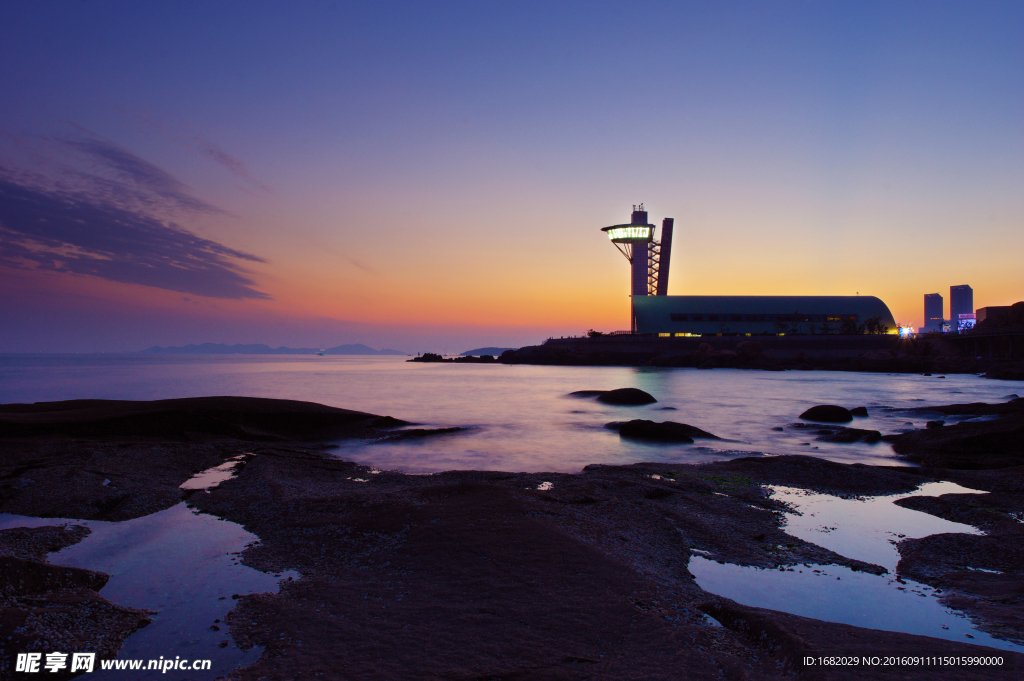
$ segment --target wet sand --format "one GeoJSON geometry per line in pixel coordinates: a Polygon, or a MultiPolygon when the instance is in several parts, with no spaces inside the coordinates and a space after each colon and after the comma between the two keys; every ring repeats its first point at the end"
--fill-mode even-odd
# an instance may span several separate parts
{"type": "MultiPolygon", "coordinates": [[[[242,596],[226,621],[237,644],[265,647],[259,662],[230,674],[235,679],[345,678],[545,679],[810,678],[951,678],[948,667],[802,667],[804,656],[1001,655],[1024,671],[1024,656],[966,643],[854,627],[745,606],[702,590],[686,567],[692,554],[730,563],[778,569],[806,564],[835,565],[878,575],[885,567],[848,558],[785,533],[782,504],[761,486],[782,485],[842,496],[908,493],[924,482],[949,480],[986,493],[907,498],[900,504],[980,528],[986,535],[937,535],[900,542],[899,574],[940,588],[949,604],[969,613],[989,634],[1024,642],[1020,538],[1024,509],[1024,469],[1016,448],[1022,400],[996,407],[998,419],[910,433],[892,443],[902,456],[925,464],[918,468],[845,465],[805,456],[754,457],[700,465],[590,466],[577,475],[459,471],[426,476],[381,472],[336,459],[314,443],[328,437],[384,437],[403,421],[305,403],[245,398],[197,398],[156,403],[55,403],[39,406],[0,406],[0,512],[49,517],[118,520],[141,517],[185,500],[196,509],[240,524],[262,540],[242,553],[244,564],[267,572],[297,571],[303,578],[282,584],[280,593],[242,596]],[[223,463],[248,451],[234,478],[209,491],[179,489],[195,474],[223,463]]],[[[50,574],[45,555],[82,536],[81,530],[50,531],[0,530],[0,557],[25,562],[31,575],[50,574]]],[[[63,619],[5,648],[4,665],[12,653],[43,648],[56,634],[85,627],[93,610],[71,603],[63,619]]],[[[14,624],[13,610],[30,611],[38,593],[18,584],[6,586],[2,627],[14,624]]],[[[1006,668],[957,667],[956,678],[1018,678],[1018,672],[1006,668]]],[[[95,600],[105,578],[81,574],[78,589],[90,589],[95,600]]],[[[65,598],[66,592],[43,583],[44,598],[65,598]]],[[[138,627],[146,614],[119,614],[138,627]]]]}

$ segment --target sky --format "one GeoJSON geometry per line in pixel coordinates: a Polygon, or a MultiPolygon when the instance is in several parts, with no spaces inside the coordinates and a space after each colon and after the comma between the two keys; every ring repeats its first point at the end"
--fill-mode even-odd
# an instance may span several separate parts
{"type": "Polygon", "coordinates": [[[949,304],[949,286],[970,284],[977,308],[1024,300],[1024,4],[1017,2],[365,2],[54,2],[0,3],[0,352],[111,352],[202,342],[328,347],[351,342],[415,352],[536,344],[549,337],[629,328],[629,267],[599,228],[628,221],[633,204],[644,202],[652,222],[675,218],[670,295],[876,295],[886,302],[900,324],[923,325],[923,293],[940,292],[949,304]]]}

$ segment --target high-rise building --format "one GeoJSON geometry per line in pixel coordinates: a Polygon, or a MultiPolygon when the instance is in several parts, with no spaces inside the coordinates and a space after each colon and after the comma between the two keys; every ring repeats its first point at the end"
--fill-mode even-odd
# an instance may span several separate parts
{"type": "Polygon", "coordinates": [[[950,286],[950,314],[949,318],[955,330],[960,314],[974,314],[973,301],[973,289],[968,285],[950,286]]]}
{"type": "Polygon", "coordinates": [[[943,299],[941,295],[937,293],[924,295],[924,325],[921,332],[926,332],[940,331],[944,321],[943,312],[943,299]]]}

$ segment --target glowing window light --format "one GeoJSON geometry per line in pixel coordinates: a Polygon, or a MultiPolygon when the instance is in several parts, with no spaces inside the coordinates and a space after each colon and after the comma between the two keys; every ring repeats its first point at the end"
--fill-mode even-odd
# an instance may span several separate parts
{"type": "Polygon", "coordinates": [[[611,241],[624,240],[649,240],[653,238],[653,228],[648,226],[623,226],[605,229],[611,241]]]}

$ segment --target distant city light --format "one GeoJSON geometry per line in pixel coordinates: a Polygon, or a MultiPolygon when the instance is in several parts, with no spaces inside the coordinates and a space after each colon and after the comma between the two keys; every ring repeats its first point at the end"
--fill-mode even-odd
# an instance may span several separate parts
{"type": "Polygon", "coordinates": [[[958,324],[957,329],[961,332],[973,329],[976,323],[976,313],[969,313],[965,314],[958,314],[958,324]]]}

